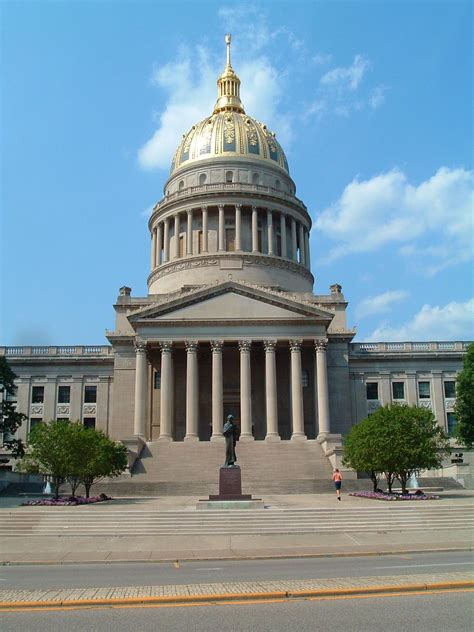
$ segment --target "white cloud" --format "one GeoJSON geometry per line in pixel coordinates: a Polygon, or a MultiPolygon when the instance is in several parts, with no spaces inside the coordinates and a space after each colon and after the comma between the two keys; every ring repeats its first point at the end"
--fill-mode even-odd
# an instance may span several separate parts
{"type": "Polygon", "coordinates": [[[321,53],[317,53],[317,54],[313,56],[311,60],[314,64],[318,66],[322,66],[330,63],[332,59],[332,55],[331,54],[321,53]]]}
{"type": "Polygon", "coordinates": [[[327,263],[351,253],[375,251],[388,244],[401,244],[401,254],[418,258],[418,268],[429,274],[434,274],[444,267],[469,260],[473,256],[472,243],[473,173],[462,168],[452,169],[443,166],[434,175],[417,186],[410,184],[402,171],[395,169],[364,181],[354,180],[346,187],[338,200],[320,213],[315,222],[316,227],[321,233],[338,242],[321,263],[327,263]]]}
{"type": "Polygon", "coordinates": [[[459,340],[474,340],[474,298],[463,303],[451,302],[444,306],[436,306],[424,305],[418,313],[409,321],[399,327],[393,327],[384,323],[374,330],[367,340],[374,341],[402,341],[459,340]]]}
{"type": "Polygon", "coordinates": [[[359,86],[367,70],[371,67],[371,63],[367,57],[358,53],[349,67],[337,67],[332,69],[323,75],[320,80],[321,85],[332,86],[339,90],[347,90],[355,91],[359,86]]]}
{"type": "Polygon", "coordinates": [[[372,109],[376,109],[382,105],[385,101],[385,94],[387,90],[387,87],[381,84],[373,89],[370,94],[368,100],[369,105],[372,109]]]}
{"type": "Polygon", "coordinates": [[[370,296],[362,300],[358,305],[356,309],[356,313],[357,317],[362,318],[371,315],[389,312],[393,304],[402,300],[408,296],[408,292],[401,290],[394,290],[392,291],[388,291],[374,296],[370,296]]]}

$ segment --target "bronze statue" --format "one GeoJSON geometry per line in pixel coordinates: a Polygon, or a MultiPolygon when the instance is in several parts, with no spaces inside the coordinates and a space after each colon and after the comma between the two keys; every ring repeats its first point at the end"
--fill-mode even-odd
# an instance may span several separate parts
{"type": "Polygon", "coordinates": [[[239,440],[240,434],[240,430],[238,426],[234,423],[234,419],[233,415],[228,415],[223,430],[223,434],[225,438],[226,444],[226,459],[224,467],[230,467],[234,466],[237,459],[235,449],[236,442],[239,440]]]}

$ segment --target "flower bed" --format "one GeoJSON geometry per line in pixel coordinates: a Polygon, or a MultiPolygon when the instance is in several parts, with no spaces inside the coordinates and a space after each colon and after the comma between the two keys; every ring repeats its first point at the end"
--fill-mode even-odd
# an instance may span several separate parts
{"type": "Polygon", "coordinates": [[[385,501],[403,501],[426,500],[438,500],[440,496],[424,494],[423,492],[419,491],[412,493],[403,494],[399,493],[391,493],[379,491],[376,492],[363,491],[359,492],[353,492],[348,494],[352,496],[385,501]]]}
{"type": "Polygon", "coordinates": [[[73,506],[90,504],[112,500],[112,498],[102,493],[101,495],[88,498],[81,496],[71,497],[61,497],[57,500],[53,498],[43,498],[36,500],[31,500],[21,504],[24,506],[73,506]]]}

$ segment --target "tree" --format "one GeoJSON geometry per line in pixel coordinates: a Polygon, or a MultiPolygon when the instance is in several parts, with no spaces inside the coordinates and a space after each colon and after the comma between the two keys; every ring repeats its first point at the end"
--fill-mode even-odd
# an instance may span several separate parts
{"type": "Polygon", "coordinates": [[[119,476],[127,467],[127,449],[124,444],[115,442],[107,437],[103,432],[94,429],[81,427],[80,439],[77,449],[79,457],[75,462],[75,468],[69,477],[70,482],[83,483],[87,499],[90,495],[90,490],[93,484],[105,477],[112,477],[119,476]]]}
{"type": "Polygon", "coordinates": [[[463,369],[458,376],[456,384],[456,394],[455,415],[457,422],[455,431],[455,435],[468,449],[472,448],[474,441],[474,342],[468,346],[464,361],[463,369]]]}
{"type": "Polygon", "coordinates": [[[12,438],[16,431],[27,418],[24,414],[16,411],[15,404],[9,399],[15,394],[16,390],[14,382],[15,378],[17,377],[8,364],[5,357],[0,357],[0,393],[2,396],[0,403],[0,432],[3,436],[3,445],[11,452],[13,457],[22,457],[25,451],[25,447],[22,441],[18,439],[12,438]]]}
{"type": "Polygon", "coordinates": [[[59,487],[69,476],[76,466],[74,452],[72,448],[78,435],[77,424],[72,424],[66,421],[51,421],[50,423],[38,423],[30,433],[28,448],[20,464],[20,469],[31,472],[37,472],[51,476],[55,491],[55,499],[59,498],[59,487]]]}
{"type": "Polygon", "coordinates": [[[403,493],[406,493],[407,482],[411,475],[420,470],[440,467],[444,455],[449,452],[449,442],[444,430],[438,425],[431,411],[427,409],[404,405],[393,405],[380,408],[372,415],[352,429],[345,442],[345,454],[343,462],[354,469],[367,471],[375,477],[376,473],[384,473],[390,494],[395,477],[400,481],[403,493]]]}

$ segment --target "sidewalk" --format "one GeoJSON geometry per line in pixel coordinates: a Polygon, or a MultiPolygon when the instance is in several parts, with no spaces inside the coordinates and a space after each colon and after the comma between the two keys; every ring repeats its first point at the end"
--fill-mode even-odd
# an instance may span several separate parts
{"type": "Polygon", "coordinates": [[[22,534],[3,532],[0,538],[0,564],[50,564],[139,561],[145,562],[206,559],[242,559],[342,555],[358,555],[450,550],[469,550],[473,548],[473,491],[446,491],[438,501],[383,502],[345,496],[340,504],[333,495],[266,496],[264,501],[271,509],[254,511],[248,514],[242,511],[234,512],[195,511],[197,497],[128,498],[89,506],[69,507],[19,507],[23,499],[0,497],[0,532],[10,518],[23,527],[22,534]],[[214,519],[226,522],[225,527],[215,528],[211,522],[204,532],[178,533],[180,522],[214,519]],[[291,513],[290,522],[297,521],[299,512],[314,511],[308,528],[303,517],[301,527],[291,527],[283,514],[291,513]],[[160,520],[176,521],[176,533],[168,527],[166,533],[149,533],[160,520]],[[114,526],[116,522],[127,523],[126,535],[119,535],[114,526]],[[271,513],[276,515],[271,526],[260,525],[260,517],[268,518],[271,513]],[[450,520],[455,513],[467,518],[450,520]],[[91,521],[96,525],[94,534],[90,535],[91,521]],[[432,512],[444,514],[441,518],[431,517],[432,512]],[[244,525],[257,522],[252,531],[244,525]],[[177,517],[171,512],[181,512],[177,517]]]}
{"type": "Polygon", "coordinates": [[[222,602],[227,601],[273,600],[293,598],[320,598],[377,594],[416,592],[431,590],[474,590],[474,573],[464,572],[456,572],[441,575],[425,574],[382,577],[361,577],[309,580],[292,580],[176,585],[115,587],[101,588],[49,590],[0,590],[0,610],[32,608],[109,606],[128,605],[163,605],[222,602]]]}

